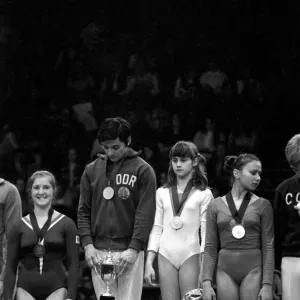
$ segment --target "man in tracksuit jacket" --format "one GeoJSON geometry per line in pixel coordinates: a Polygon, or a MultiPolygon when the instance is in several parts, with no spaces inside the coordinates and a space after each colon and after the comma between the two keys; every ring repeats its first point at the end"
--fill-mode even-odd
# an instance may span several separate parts
{"type": "Polygon", "coordinates": [[[97,298],[106,291],[105,284],[99,277],[95,271],[95,266],[105,259],[110,249],[114,260],[119,260],[118,277],[111,286],[111,290],[117,300],[137,300],[141,298],[143,284],[144,250],[154,221],[155,209],[156,179],[154,171],[151,166],[138,156],[139,152],[133,151],[129,146],[131,142],[131,128],[129,123],[123,119],[118,117],[105,119],[99,130],[98,139],[106,155],[100,155],[98,159],[87,165],[81,179],[79,204],[78,209],[78,227],[82,246],[84,247],[87,264],[92,268],[92,276],[94,288],[97,298]]]}
{"type": "Polygon", "coordinates": [[[296,206],[300,203],[300,134],[299,134],[292,137],[287,144],[285,150],[286,158],[291,168],[295,173],[295,175],[283,181],[277,188],[275,192],[274,207],[275,250],[275,267],[278,273],[281,271],[281,276],[282,286],[280,285],[280,281],[276,273],[275,276],[274,285],[277,285],[279,290],[282,289],[282,300],[296,300],[300,299],[300,214],[300,206],[296,206]]]}
{"type": "Polygon", "coordinates": [[[18,191],[16,187],[11,183],[1,178],[0,179],[0,272],[0,299],[2,299],[3,291],[3,284],[5,269],[7,253],[7,238],[14,224],[20,220],[22,216],[22,208],[21,199],[18,191]]]}

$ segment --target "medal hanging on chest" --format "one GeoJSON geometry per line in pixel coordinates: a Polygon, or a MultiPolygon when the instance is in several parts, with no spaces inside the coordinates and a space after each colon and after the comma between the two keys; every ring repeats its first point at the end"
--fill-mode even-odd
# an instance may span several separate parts
{"type": "Polygon", "coordinates": [[[171,219],[171,224],[172,228],[176,230],[180,229],[183,225],[183,222],[180,216],[174,216],[172,220],[171,219]]]}
{"type": "Polygon", "coordinates": [[[191,179],[187,184],[185,188],[182,196],[181,203],[180,203],[178,194],[177,185],[173,185],[170,189],[170,194],[173,211],[173,217],[170,223],[171,227],[175,230],[177,230],[181,229],[184,224],[184,223],[181,217],[181,214],[189,195],[193,187],[193,183],[191,179]]]}
{"type": "Polygon", "coordinates": [[[53,213],[53,208],[50,208],[48,214],[48,218],[44,225],[43,225],[42,229],[39,228],[35,213],[33,211],[30,215],[30,218],[33,229],[37,237],[37,243],[34,247],[33,249],[33,253],[35,257],[40,258],[44,257],[44,256],[46,252],[46,248],[44,244],[43,243],[44,238],[47,231],[50,226],[53,213]]]}
{"type": "Polygon", "coordinates": [[[246,194],[240,207],[238,211],[237,212],[236,207],[233,200],[231,192],[229,192],[226,196],[226,198],[228,205],[230,211],[233,218],[230,223],[230,225],[232,229],[232,236],[236,239],[241,239],[245,236],[246,232],[245,228],[243,225],[243,218],[251,198],[251,195],[248,191],[246,194]]]}
{"type": "MultiPolygon", "coordinates": [[[[111,200],[114,196],[115,192],[113,186],[113,181],[110,179],[108,181],[108,182],[107,186],[104,188],[102,194],[104,199],[109,200],[111,200]]],[[[106,176],[109,178],[110,178],[114,177],[112,176],[117,174],[122,166],[124,161],[127,156],[128,150],[127,150],[124,156],[117,166],[111,172],[111,174],[108,170],[108,165],[106,165],[106,176]]]]}
{"type": "Polygon", "coordinates": [[[40,258],[44,256],[46,252],[45,246],[41,243],[37,243],[39,244],[36,244],[33,251],[34,255],[38,258],[40,258]]]}
{"type": "Polygon", "coordinates": [[[103,197],[107,200],[109,200],[113,198],[114,194],[114,190],[111,186],[111,181],[109,181],[108,184],[108,186],[104,188],[103,193],[103,197]]]}

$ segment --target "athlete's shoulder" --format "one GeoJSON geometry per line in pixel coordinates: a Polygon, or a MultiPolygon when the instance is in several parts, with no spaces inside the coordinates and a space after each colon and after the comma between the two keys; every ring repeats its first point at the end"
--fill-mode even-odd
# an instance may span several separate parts
{"type": "Polygon", "coordinates": [[[198,193],[199,193],[204,197],[213,197],[213,195],[211,189],[207,188],[203,190],[199,190],[198,188],[198,193]]]}
{"type": "Polygon", "coordinates": [[[217,198],[212,198],[209,204],[208,203],[208,207],[216,209],[214,208],[216,208],[225,201],[222,199],[224,197],[215,197],[217,198]]]}
{"type": "Polygon", "coordinates": [[[14,191],[18,191],[16,186],[10,182],[2,178],[0,178],[0,190],[4,189],[8,191],[6,192],[14,191]]]}
{"type": "Polygon", "coordinates": [[[169,193],[169,187],[165,186],[162,186],[158,188],[156,192],[157,194],[161,195],[162,193],[162,195],[166,193],[169,193]]]}
{"type": "Polygon", "coordinates": [[[96,159],[89,163],[85,166],[85,171],[88,171],[93,170],[103,165],[104,164],[106,164],[106,156],[102,155],[99,155],[96,159]]]}
{"type": "Polygon", "coordinates": [[[73,227],[77,228],[77,227],[74,220],[71,218],[63,214],[59,214],[61,215],[61,219],[63,224],[66,228],[71,228],[69,227],[75,228],[73,227]]]}
{"type": "Polygon", "coordinates": [[[265,206],[269,206],[270,205],[271,207],[271,202],[267,199],[262,197],[258,197],[258,199],[257,200],[260,205],[265,206]]]}
{"type": "Polygon", "coordinates": [[[284,180],[277,186],[276,191],[277,192],[286,192],[284,191],[288,190],[294,186],[296,186],[300,188],[300,180],[297,175],[294,175],[284,180]]]}

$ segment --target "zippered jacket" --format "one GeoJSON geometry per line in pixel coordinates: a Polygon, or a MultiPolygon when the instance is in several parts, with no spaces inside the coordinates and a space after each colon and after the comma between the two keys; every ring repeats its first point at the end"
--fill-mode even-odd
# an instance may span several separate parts
{"type": "Polygon", "coordinates": [[[81,179],[80,190],[80,197],[78,209],[78,228],[81,239],[81,243],[83,247],[89,244],[94,244],[95,248],[101,249],[122,250],[129,248],[135,249],[139,251],[145,248],[154,220],[155,211],[156,177],[153,168],[141,158],[138,156],[140,152],[135,152],[130,148],[124,160],[117,163],[109,174],[107,172],[107,158],[99,158],[87,165],[81,179]],[[114,189],[114,196],[110,199],[105,199],[103,195],[103,190],[109,185],[114,189]]]}

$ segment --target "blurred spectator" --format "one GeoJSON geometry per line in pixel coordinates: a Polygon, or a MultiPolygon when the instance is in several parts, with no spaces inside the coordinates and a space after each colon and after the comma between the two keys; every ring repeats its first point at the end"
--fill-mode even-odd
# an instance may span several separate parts
{"type": "Polygon", "coordinates": [[[226,194],[228,191],[229,184],[228,179],[228,173],[227,175],[223,168],[225,156],[228,154],[226,144],[227,143],[221,142],[219,143],[218,143],[212,157],[207,166],[207,170],[208,174],[209,184],[212,188],[212,190],[214,197],[215,197],[226,194]]]}
{"type": "Polygon", "coordinates": [[[159,87],[158,79],[156,75],[147,70],[144,59],[140,58],[135,62],[133,75],[128,78],[127,86],[124,91],[120,92],[120,96],[128,96],[132,105],[135,105],[139,107],[153,107],[155,104],[155,99],[152,97],[155,96],[160,92],[159,87]]]}
{"type": "Polygon", "coordinates": [[[196,66],[192,65],[187,67],[187,71],[180,75],[176,80],[174,91],[174,100],[171,110],[178,114],[182,128],[183,132],[189,131],[186,127],[190,126],[189,117],[190,119],[192,109],[195,107],[197,99],[196,98],[196,94],[198,82],[197,83],[198,77],[196,66]]]}
{"type": "Polygon", "coordinates": [[[2,138],[0,146],[0,165],[3,172],[8,172],[10,167],[10,165],[12,162],[14,157],[14,153],[19,149],[19,145],[17,140],[17,136],[16,132],[10,124],[6,123],[5,125],[4,123],[3,129],[2,138]]]}
{"type": "Polygon", "coordinates": [[[13,157],[13,161],[9,166],[9,168],[5,171],[7,179],[15,183],[16,179],[21,178],[24,180],[26,180],[27,176],[27,162],[25,153],[23,151],[19,150],[20,151],[17,151],[13,157]]]}
{"type": "Polygon", "coordinates": [[[26,181],[22,178],[18,178],[14,183],[19,192],[21,198],[22,206],[22,216],[24,216],[29,213],[31,212],[32,208],[32,202],[31,204],[27,196],[26,185],[26,181]]]}
{"type": "Polygon", "coordinates": [[[257,129],[252,126],[249,124],[243,124],[243,122],[238,120],[237,124],[234,124],[229,135],[228,140],[228,148],[231,154],[232,153],[255,153],[257,146],[258,133],[257,129]]]}
{"type": "Polygon", "coordinates": [[[43,162],[43,154],[41,149],[33,149],[32,157],[33,161],[32,162],[28,164],[27,171],[27,178],[28,178],[35,172],[39,170],[41,170],[45,168],[46,167],[44,163],[43,162]]]}
{"type": "Polygon", "coordinates": [[[203,73],[200,77],[199,81],[202,86],[205,87],[211,88],[215,94],[219,94],[223,93],[223,89],[226,84],[227,81],[229,80],[226,74],[218,68],[216,63],[212,61],[212,62],[209,63],[209,70],[203,73]]]}
{"type": "Polygon", "coordinates": [[[212,157],[215,147],[215,140],[214,125],[209,117],[206,117],[200,125],[195,135],[194,134],[193,142],[196,146],[198,150],[206,159],[207,163],[209,162],[212,157]]]}
{"type": "Polygon", "coordinates": [[[70,206],[77,207],[79,195],[79,187],[81,175],[83,171],[83,165],[79,162],[77,150],[72,147],[68,149],[68,155],[66,160],[64,164],[60,170],[59,180],[61,188],[61,192],[63,196],[64,204],[66,206],[70,206]]]}

